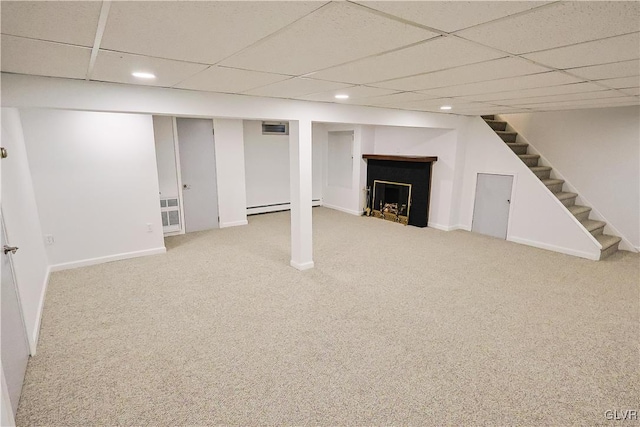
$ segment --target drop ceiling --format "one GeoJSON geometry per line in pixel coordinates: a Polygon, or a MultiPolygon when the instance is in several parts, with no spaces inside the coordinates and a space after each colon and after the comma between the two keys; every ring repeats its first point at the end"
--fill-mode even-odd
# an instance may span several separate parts
{"type": "Polygon", "coordinates": [[[1,67],[3,72],[237,94],[435,112],[444,104],[453,106],[451,113],[470,115],[640,105],[640,1],[585,2],[493,1],[343,1],[333,2],[301,1],[291,2],[265,1],[95,2],[91,1],[57,2],[1,1],[1,67]],[[157,78],[141,81],[130,74],[135,71],[152,72],[157,78]],[[349,99],[337,100],[335,94],[349,94],[349,99]]]}

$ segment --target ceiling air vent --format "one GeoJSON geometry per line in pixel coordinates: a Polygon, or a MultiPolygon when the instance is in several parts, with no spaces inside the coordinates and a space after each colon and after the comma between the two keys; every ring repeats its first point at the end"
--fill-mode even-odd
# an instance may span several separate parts
{"type": "Polygon", "coordinates": [[[262,135],[288,135],[289,133],[288,127],[289,123],[287,122],[262,122],[262,135]]]}

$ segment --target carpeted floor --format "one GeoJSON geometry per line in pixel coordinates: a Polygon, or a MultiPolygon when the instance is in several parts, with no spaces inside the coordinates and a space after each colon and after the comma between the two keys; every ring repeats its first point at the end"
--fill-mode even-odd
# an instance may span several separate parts
{"type": "Polygon", "coordinates": [[[289,212],[250,217],[248,226],[190,234],[167,239],[167,254],[54,273],[47,294],[37,357],[30,361],[17,418],[18,426],[169,425],[318,425],[322,426],[531,425],[611,425],[604,411],[640,410],[639,341],[640,256],[622,251],[602,262],[593,262],[460,231],[449,232],[415,228],[316,207],[314,214],[315,269],[301,272],[289,267],[289,212]]]}

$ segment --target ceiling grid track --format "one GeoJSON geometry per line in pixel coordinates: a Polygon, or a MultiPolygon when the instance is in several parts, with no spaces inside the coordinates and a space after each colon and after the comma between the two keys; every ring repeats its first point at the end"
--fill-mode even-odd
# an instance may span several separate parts
{"type": "Polygon", "coordinates": [[[111,6],[111,1],[106,0],[102,2],[95,38],[93,45],[89,64],[86,77],[86,80],[91,80],[91,79],[97,58],[99,52],[102,39],[106,26],[110,8],[111,6]]]}

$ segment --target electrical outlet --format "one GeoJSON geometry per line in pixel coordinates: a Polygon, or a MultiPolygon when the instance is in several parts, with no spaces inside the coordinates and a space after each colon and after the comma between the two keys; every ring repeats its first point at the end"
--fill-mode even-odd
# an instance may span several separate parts
{"type": "Polygon", "coordinates": [[[44,239],[46,244],[49,245],[53,245],[55,241],[53,235],[49,234],[45,235],[44,234],[44,239]]]}
{"type": "Polygon", "coordinates": [[[147,232],[153,232],[153,228],[152,223],[148,223],[146,224],[147,228],[147,232]]]}

